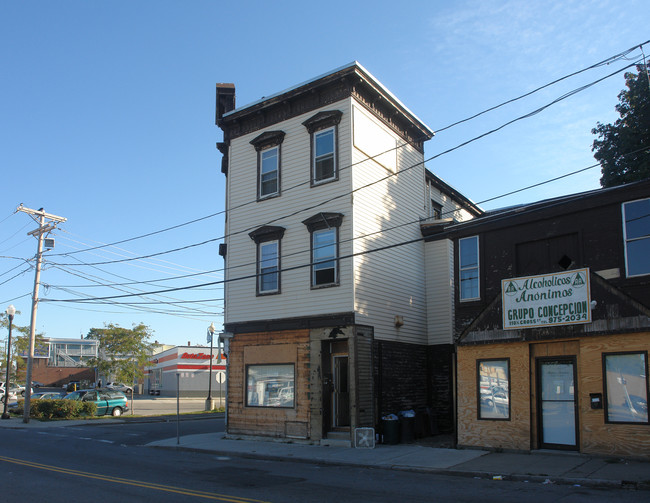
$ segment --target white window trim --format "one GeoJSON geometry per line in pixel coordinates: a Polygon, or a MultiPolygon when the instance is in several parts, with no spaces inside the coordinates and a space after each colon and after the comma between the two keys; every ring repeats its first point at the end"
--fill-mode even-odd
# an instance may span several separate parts
{"type": "Polygon", "coordinates": [[[459,239],[458,254],[459,273],[458,277],[459,285],[459,298],[461,302],[480,300],[480,291],[481,287],[480,274],[480,245],[478,235],[468,237],[459,239]],[[475,297],[469,297],[465,298],[461,295],[463,294],[461,273],[464,271],[471,270],[476,268],[477,274],[477,289],[478,295],[475,297]],[[476,240],[476,246],[477,262],[476,266],[462,268],[461,259],[461,241],[476,240]]]}
{"type": "Polygon", "coordinates": [[[265,199],[271,197],[278,196],[280,189],[279,178],[280,180],[280,147],[276,145],[265,149],[260,150],[259,154],[259,184],[258,182],[259,190],[258,199],[265,199]],[[263,188],[263,168],[264,164],[263,159],[264,154],[272,150],[276,151],[275,159],[276,158],[275,170],[273,170],[276,175],[276,190],[267,194],[262,194],[263,188]]]}
{"type": "Polygon", "coordinates": [[[312,185],[316,185],[329,182],[337,179],[337,140],[338,142],[336,126],[325,128],[314,132],[313,134],[312,173],[312,185]],[[329,131],[332,131],[333,141],[332,157],[333,163],[333,172],[331,177],[317,180],[316,175],[317,157],[316,152],[318,136],[323,135],[329,131]]]}
{"type": "Polygon", "coordinates": [[[258,262],[257,266],[258,270],[258,294],[270,294],[279,292],[280,288],[280,244],[279,240],[271,240],[258,243],[258,262]],[[264,246],[275,245],[276,247],[276,255],[275,262],[277,279],[275,288],[273,289],[263,290],[263,276],[262,269],[263,261],[262,259],[263,255],[262,250],[264,246]]]}
{"type": "Polygon", "coordinates": [[[317,288],[335,285],[338,285],[339,278],[338,277],[338,246],[339,237],[338,228],[333,227],[329,228],[314,230],[311,234],[311,257],[312,261],[311,272],[311,285],[313,288],[317,288]],[[315,258],[315,236],[320,233],[327,232],[331,232],[334,231],[334,242],[332,246],[334,247],[334,258],[332,259],[324,260],[317,263],[333,261],[334,280],[332,282],[317,284],[316,281],[316,272],[317,270],[315,266],[317,265],[315,258]]]}

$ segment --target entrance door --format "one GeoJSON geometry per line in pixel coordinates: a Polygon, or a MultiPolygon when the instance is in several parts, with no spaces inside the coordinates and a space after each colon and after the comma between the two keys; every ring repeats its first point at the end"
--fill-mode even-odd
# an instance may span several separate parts
{"type": "Polygon", "coordinates": [[[349,427],[350,423],[349,392],[349,383],[348,356],[332,355],[333,379],[333,388],[332,399],[333,407],[332,428],[349,427]]]}
{"type": "Polygon", "coordinates": [[[577,450],[578,446],[577,435],[577,427],[578,423],[575,382],[575,358],[559,358],[557,359],[537,359],[537,367],[539,433],[540,447],[545,448],[577,450]]]}

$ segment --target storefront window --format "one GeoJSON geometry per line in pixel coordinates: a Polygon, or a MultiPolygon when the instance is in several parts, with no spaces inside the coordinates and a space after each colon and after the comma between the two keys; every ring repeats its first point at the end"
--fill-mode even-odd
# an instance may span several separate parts
{"type": "Polygon", "coordinates": [[[247,385],[246,402],[246,406],[263,407],[283,407],[290,408],[294,407],[295,373],[294,368],[294,364],[276,364],[272,365],[248,365],[246,368],[246,381],[247,385]]]}
{"type": "Polygon", "coordinates": [[[606,422],[635,423],[643,423],[648,424],[649,420],[648,412],[647,359],[647,353],[643,352],[636,353],[614,354],[603,354],[603,361],[606,396],[605,404],[606,408],[606,422]]]}
{"type": "Polygon", "coordinates": [[[479,391],[478,404],[478,419],[497,419],[506,420],[510,418],[510,392],[509,359],[504,359],[500,360],[477,360],[477,387],[479,391]]]}

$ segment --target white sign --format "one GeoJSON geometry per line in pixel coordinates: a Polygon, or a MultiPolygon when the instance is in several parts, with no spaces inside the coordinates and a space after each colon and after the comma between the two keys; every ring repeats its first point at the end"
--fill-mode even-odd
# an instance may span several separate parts
{"type": "Polygon", "coordinates": [[[537,327],[541,327],[587,323],[591,322],[589,268],[584,268],[565,272],[544,275],[505,279],[501,282],[503,317],[503,326],[505,330],[537,327]]]}
{"type": "Polygon", "coordinates": [[[216,381],[219,383],[224,383],[226,379],[226,377],[225,372],[219,371],[215,374],[216,381]]]}

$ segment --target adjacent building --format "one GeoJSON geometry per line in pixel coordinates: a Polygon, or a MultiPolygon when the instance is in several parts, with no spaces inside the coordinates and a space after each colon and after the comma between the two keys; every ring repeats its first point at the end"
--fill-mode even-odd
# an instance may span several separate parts
{"type": "MultiPolygon", "coordinates": [[[[493,212],[471,221],[438,227],[422,226],[422,232],[427,238],[427,257],[437,258],[428,264],[427,274],[442,270],[441,261],[453,264],[453,287],[447,293],[454,309],[452,333],[457,355],[457,436],[459,446],[514,450],[556,449],[615,456],[650,457],[650,426],[648,414],[648,354],[650,350],[650,180],[620,187],[592,191],[493,212]]],[[[430,331],[438,331],[433,316],[430,331]]],[[[439,288],[432,281],[427,293],[439,288]]]]}

